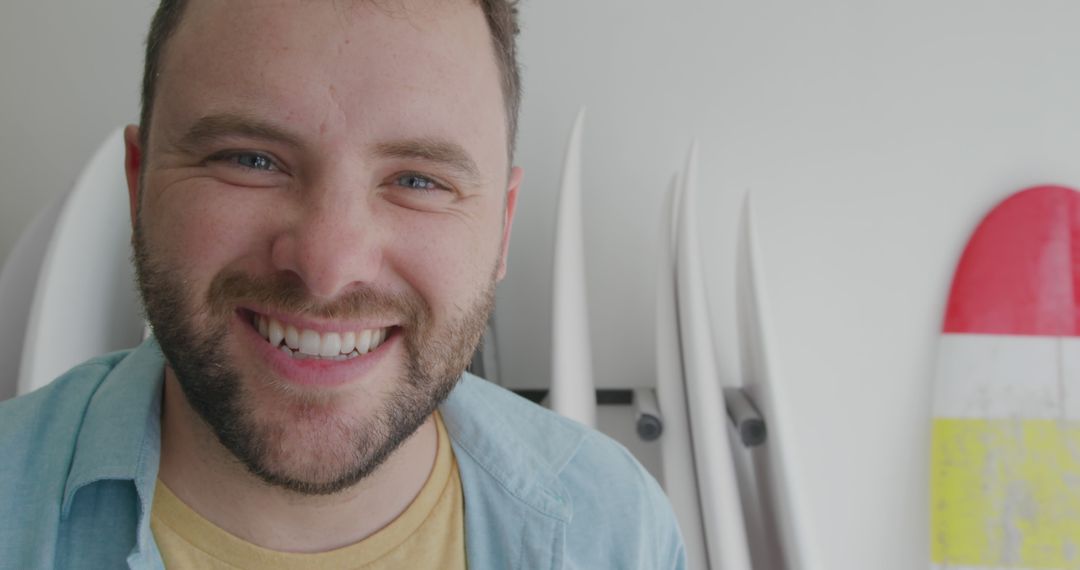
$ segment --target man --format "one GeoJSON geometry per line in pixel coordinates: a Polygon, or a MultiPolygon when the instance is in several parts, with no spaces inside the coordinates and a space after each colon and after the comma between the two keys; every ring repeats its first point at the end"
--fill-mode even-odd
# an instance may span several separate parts
{"type": "Polygon", "coordinates": [[[673,568],[685,565],[674,517],[659,488],[625,450],[604,438],[463,372],[491,310],[495,283],[502,278],[522,170],[510,167],[520,89],[514,48],[515,8],[506,0],[406,0],[395,2],[312,0],[163,0],[150,29],[141,124],[124,132],[134,251],[139,286],[155,336],[134,351],[101,357],[77,367],[43,390],[0,406],[0,450],[7,465],[0,476],[0,566],[7,568],[334,568],[673,568]]]}

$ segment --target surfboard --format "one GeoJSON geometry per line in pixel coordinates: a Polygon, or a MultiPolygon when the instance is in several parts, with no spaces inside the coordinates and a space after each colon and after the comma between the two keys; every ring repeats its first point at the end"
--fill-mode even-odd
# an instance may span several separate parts
{"type": "Polygon", "coordinates": [[[677,518],[684,539],[689,570],[707,570],[709,566],[705,547],[701,508],[694,461],[687,405],[686,385],[683,373],[680,335],[678,325],[676,287],[676,235],[681,179],[676,175],[667,191],[660,221],[657,279],[656,337],[657,345],[657,398],[663,423],[663,432],[660,437],[663,485],[677,518]]]}
{"type": "Polygon", "coordinates": [[[553,265],[552,318],[552,359],[550,397],[551,409],[592,428],[596,426],[596,400],[592,369],[586,293],[586,271],[584,255],[582,204],[582,154],[585,108],[579,111],[572,129],[565,160],[557,213],[553,265]]]}
{"type": "Polygon", "coordinates": [[[6,323],[0,331],[0,401],[16,396],[24,339],[41,266],[58,217],[62,209],[67,194],[61,194],[37,214],[26,230],[22,233],[0,271],[0,323],[6,323]]]}
{"type": "Polygon", "coordinates": [[[73,366],[94,356],[138,345],[142,339],[144,327],[134,282],[134,271],[129,261],[131,228],[123,165],[124,151],[122,130],[118,129],[106,139],[82,171],[59,212],[37,279],[36,289],[30,309],[19,370],[18,393],[24,394],[46,384],[73,366]]]}
{"type": "Polygon", "coordinates": [[[786,374],[775,351],[772,314],[768,296],[764,294],[766,279],[753,191],[747,191],[740,214],[736,267],[736,318],[743,391],[759,409],[767,424],[768,438],[764,445],[753,449],[743,456],[751,462],[753,477],[744,492],[757,499],[757,513],[748,508],[746,515],[747,530],[753,562],[758,567],[772,569],[814,568],[814,560],[819,560],[812,541],[806,535],[810,527],[806,518],[805,493],[797,493],[801,467],[789,448],[791,426],[787,422],[792,403],[786,400],[785,381],[798,381],[798,377],[786,374]]]}
{"type": "Polygon", "coordinates": [[[930,489],[931,569],[1080,569],[1080,193],[1061,186],[1039,186],[1010,195],[988,213],[972,235],[957,265],[947,303],[939,349],[933,400],[930,489]]]}
{"type": "Polygon", "coordinates": [[[745,524],[735,472],[722,390],[715,360],[714,347],[707,303],[697,222],[698,164],[699,149],[696,141],[691,147],[683,174],[677,235],[676,282],[679,327],[693,449],[705,534],[705,541],[710,567],[719,570],[750,570],[750,562],[745,524]]]}

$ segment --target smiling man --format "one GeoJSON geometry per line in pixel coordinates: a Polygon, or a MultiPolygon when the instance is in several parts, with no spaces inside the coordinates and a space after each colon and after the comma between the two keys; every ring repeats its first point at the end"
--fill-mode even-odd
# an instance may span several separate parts
{"type": "Polygon", "coordinates": [[[686,564],[672,513],[659,488],[624,449],[603,437],[464,373],[492,308],[495,284],[505,275],[507,250],[522,172],[511,165],[520,92],[515,50],[516,10],[508,0],[162,0],[148,40],[141,125],[125,131],[134,259],[152,338],[133,351],[102,357],[79,366],[39,392],[0,405],[0,450],[8,467],[0,475],[0,564],[14,568],[481,568],[678,568],[686,564]]]}

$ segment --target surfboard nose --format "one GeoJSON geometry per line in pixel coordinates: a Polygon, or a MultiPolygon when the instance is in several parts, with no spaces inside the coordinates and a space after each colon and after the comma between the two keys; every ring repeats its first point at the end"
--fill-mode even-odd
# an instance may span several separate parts
{"type": "Polygon", "coordinates": [[[1039,186],[1014,194],[995,207],[974,231],[958,265],[947,306],[935,383],[931,457],[931,569],[967,568],[1080,569],[1080,311],[1080,254],[1080,193],[1061,186],[1039,186]]]}
{"type": "Polygon", "coordinates": [[[960,260],[951,289],[943,328],[945,333],[1080,336],[1080,245],[1080,218],[1080,193],[1064,186],[1038,186],[1017,193],[1002,202],[985,217],[971,238],[960,260]]]}

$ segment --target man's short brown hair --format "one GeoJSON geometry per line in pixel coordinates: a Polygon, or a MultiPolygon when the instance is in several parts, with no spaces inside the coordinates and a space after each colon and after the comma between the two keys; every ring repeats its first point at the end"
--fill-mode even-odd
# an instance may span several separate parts
{"type": "MultiPolygon", "coordinates": [[[[512,157],[516,138],[518,113],[521,97],[520,72],[516,51],[516,37],[519,31],[517,20],[517,0],[472,0],[481,5],[490,30],[497,62],[500,69],[508,130],[508,153],[512,157]]],[[[160,62],[165,45],[179,25],[187,0],[161,0],[152,20],[147,40],[141,102],[140,135],[142,147],[146,148],[153,104],[155,99],[157,80],[160,70],[160,62]]]]}

